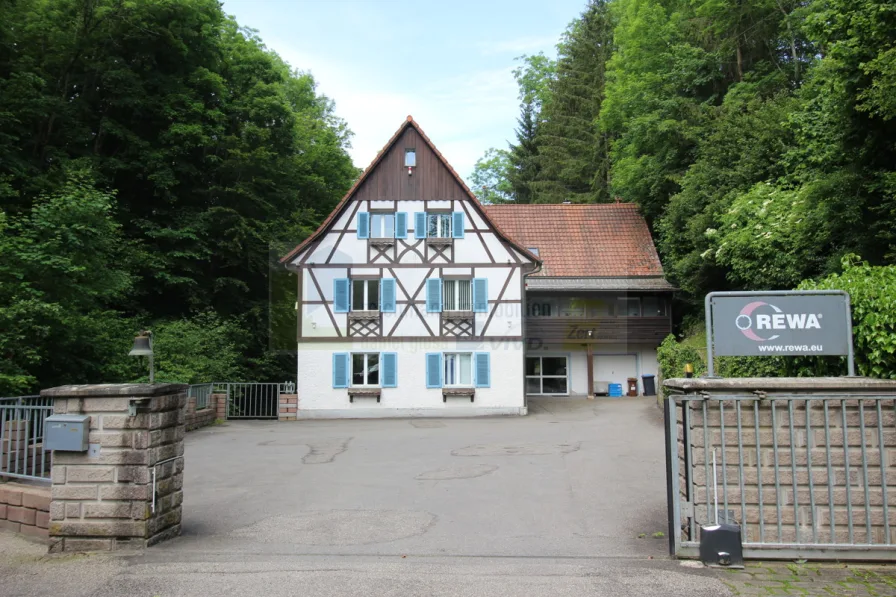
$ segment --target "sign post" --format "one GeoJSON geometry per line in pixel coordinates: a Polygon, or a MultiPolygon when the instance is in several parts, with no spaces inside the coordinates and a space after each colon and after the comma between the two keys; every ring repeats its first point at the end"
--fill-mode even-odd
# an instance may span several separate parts
{"type": "Polygon", "coordinates": [[[811,356],[828,355],[847,356],[848,376],[855,376],[850,299],[846,292],[837,290],[798,290],[794,291],[756,291],[712,292],[705,297],[705,308],[707,343],[707,376],[715,377],[714,356],[811,356]]]}

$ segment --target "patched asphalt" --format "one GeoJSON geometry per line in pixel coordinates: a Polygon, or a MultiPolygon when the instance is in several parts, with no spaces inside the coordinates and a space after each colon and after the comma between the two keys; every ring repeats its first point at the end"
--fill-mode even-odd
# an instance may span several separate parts
{"type": "Polygon", "coordinates": [[[276,422],[232,422],[189,433],[186,442],[183,537],[134,554],[44,557],[40,546],[0,532],[0,571],[3,596],[208,595],[472,595],[490,597],[510,595],[606,595],[616,597],[659,595],[717,596],[731,594],[715,573],[685,567],[667,557],[666,529],[662,415],[651,399],[548,399],[531,402],[528,417],[432,420],[359,420],[276,422]]]}

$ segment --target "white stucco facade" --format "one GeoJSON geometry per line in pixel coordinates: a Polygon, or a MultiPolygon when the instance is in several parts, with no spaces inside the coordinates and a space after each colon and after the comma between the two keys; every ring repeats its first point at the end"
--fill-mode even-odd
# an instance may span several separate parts
{"type": "Polygon", "coordinates": [[[522,342],[467,341],[421,341],[419,342],[374,342],[350,343],[338,342],[299,346],[298,356],[298,393],[301,405],[297,418],[354,418],[460,416],[464,417],[482,415],[527,415],[525,403],[522,342]],[[346,390],[333,388],[330,375],[333,353],[342,351],[357,353],[384,352],[397,352],[398,387],[382,389],[379,404],[375,398],[361,397],[350,401],[346,390]],[[427,388],[425,357],[427,353],[487,352],[491,355],[491,382],[489,388],[476,388],[472,403],[468,397],[450,397],[444,400],[441,389],[427,388]]]}

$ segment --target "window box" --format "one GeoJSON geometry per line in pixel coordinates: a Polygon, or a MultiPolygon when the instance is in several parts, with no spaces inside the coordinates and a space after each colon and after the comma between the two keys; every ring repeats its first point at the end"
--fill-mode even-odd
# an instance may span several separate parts
{"type": "Polygon", "coordinates": [[[350,388],[347,390],[349,397],[350,403],[353,403],[356,397],[363,398],[375,398],[377,403],[380,403],[381,399],[381,388],[350,388]]]}
{"type": "Polygon", "coordinates": [[[426,239],[426,244],[432,246],[451,246],[453,243],[453,239],[449,237],[446,238],[442,237],[430,237],[426,239]]]}
{"type": "Polygon", "coordinates": [[[472,320],[474,317],[474,312],[471,310],[467,311],[442,311],[441,316],[442,320],[449,320],[453,321],[462,320],[472,320]]]}
{"type": "Polygon", "coordinates": [[[376,310],[359,310],[348,312],[349,320],[365,320],[363,321],[372,320],[378,320],[380,315],[380,311],[376,310]]]}
{"type": "Polygon", "coordinates": [[[475,388],[445,388],[442,390],[443,396],[443,402],[447,402],[448,397],[458,397],[465,398],[469,396],[470,402],[474,402],[475,396],[475,388]]]}

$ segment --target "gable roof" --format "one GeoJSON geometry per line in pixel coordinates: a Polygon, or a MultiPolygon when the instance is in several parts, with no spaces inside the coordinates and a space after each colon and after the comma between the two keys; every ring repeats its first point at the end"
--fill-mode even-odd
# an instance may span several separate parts
{"type": "Polygon", "coordinates": [[[623,287],[662,290],[674,289],[665,280],[662,266],[646,223],[635,204],[627,203],[609,204],[505,204],[485,206],[486,213],[516,241],[525,247],[537,249],[543,265],[541,271],[530,276],[529,280],[541,287],[546,285],[540,278],[593,278],[618,279],[618,283],[600,284],[593,281],[584,285],[596,288],[619,289],[623,287]]]}
{"type": "Polygon", "coordinates": [[[312,235],[300,243],[297,247],[281,258],[279,262],[287,264],[303,250],[324,234],[331,224],[347,207],[352,197],[379,164],[389,150],[409,127],[413,127],[426,144],[433,152],[441,163],[450,173],[471,201],[472,206],[499,238],[510,245],[535,264],[540,263],[540,259],[510,237],[493,221],[475,196],[457,173],[431,141],[410,114],[381,150],[329,215],[312,235]]]}

